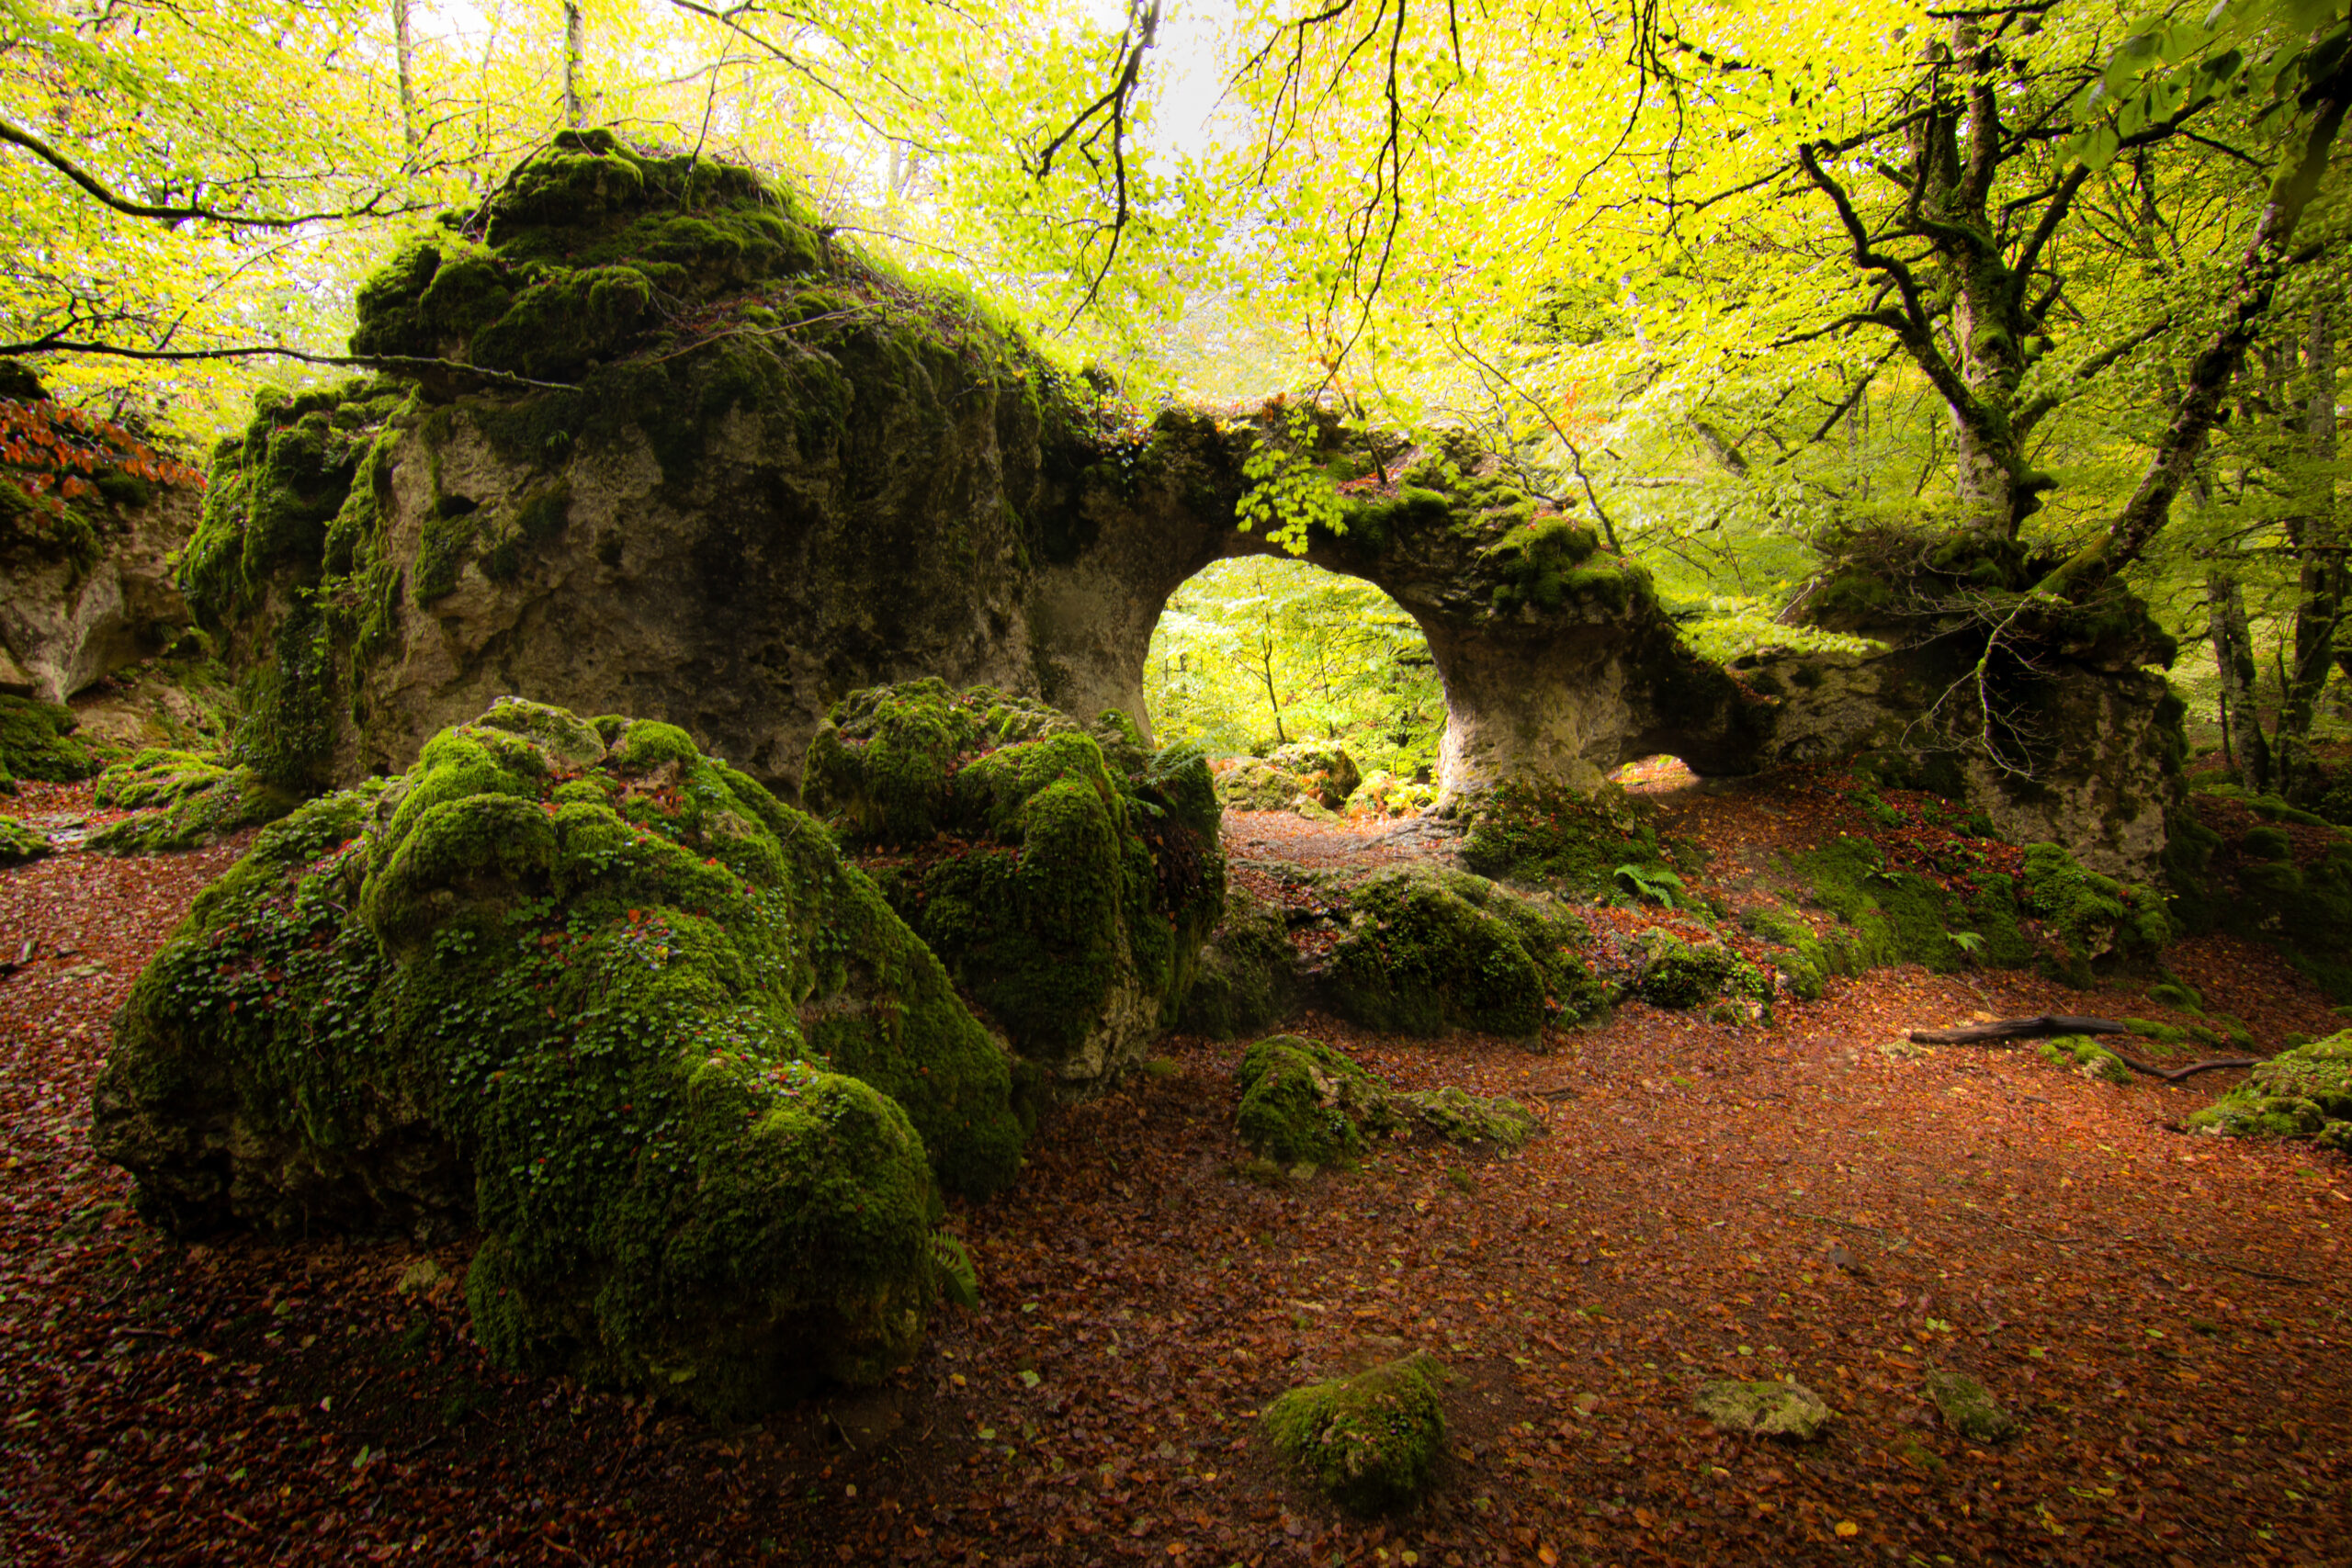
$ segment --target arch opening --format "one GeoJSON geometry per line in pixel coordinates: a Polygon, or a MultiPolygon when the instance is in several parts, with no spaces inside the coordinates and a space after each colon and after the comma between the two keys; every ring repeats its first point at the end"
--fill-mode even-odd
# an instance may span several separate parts
{"type": "Polygon", "coordinates": [[[1253,554],[1212,561],[1169,593],[1152,630],[1142,682],[1152,733],[1160,741],[1199,744],[1217,771],[1228,803],[1247,808],[1296,808],[1363,818],[1413,815],[1436,801],[1448,716],[1444,682],[1425,631],[1412,613],[1371,581],[1291,558],[1253,554]],[[1304,774],[1313,783],[1302,791],[1288,782],[1304,774]]]}

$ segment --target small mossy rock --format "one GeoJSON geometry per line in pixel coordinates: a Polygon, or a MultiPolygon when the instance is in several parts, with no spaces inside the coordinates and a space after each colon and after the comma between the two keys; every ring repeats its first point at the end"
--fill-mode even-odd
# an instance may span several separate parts
{"type": "Polygon", "coordinates": [[[49,782],[74,782],[98,773],[101,761],[94,750],[73,736],[79,724],[70,708],[19,696],[0,694],[0,773],[16,778],[49,782]]]}
{"type": "Polygon", "coordinates": [[[243,829],[261,826],[284,817],[300,803],[295,794],[273,784],[250,767],[225,768],[185,753],[143,752],[130,764],[119,764],[101,776],[101,796],[110,792],[124,806],[143,801],[153,807],[92,833],[85,843],[93,852],[119,855],[163,852],[205,847],[243,829]]]}
{"type": "Polygon", "coordinates": [[[1717,1380],[1702,1383],[1693,1394],[1693,1408],[1722,1430],[1804,1441],[1812,1440],[1833,1416],[1831,1409],[1807,1386],[1793,1382],[1717,1380]]]}
{"type": "Polygon", "coordinates": [[[1690,1010],[1718,998],[1735,998],[1747,1003],[1769,1004],[1772,992],[1768,976],[1719,941],[1690,943],[1665,930],[1654,928],[1641,942],[1642,962],[1634,993],[1654,1006],[1677,1010],[1690,1010]]]}
{"type": "Polygon", "coordinates": [[[1330,741],[1300,741],[1279,747],[1265,759],[1270,767],[1299,780],[1299,793],[1330,812],[1342,808],[1363,781],[1359,766],[1347,750],[1330,741]]]}
{"type": "Polygon", "coordinates": [[[1331,953],[1329,982],[1335,1008],[1349,1020],[1374,1030],[1432,1036],[1458,1027],[1524,1040],[1537,1036],[1548,1021],[1587,1018],[1607,1006],[1610,992],[1572,949],[1589,935],[1581,922],[1544,896],[1523,897],[1482,877],[1444,868],[1416,866],[1376,872],[1351,890],[1353,922],[1331,953]]]}
{"type": "Polygon", "coordinates": [[[1231,1039],[1277,1022],[1290,1014],[1300,998],[1298,962],[1282,909],[1237,886],[1227,889],[1223,918],[1201,951],[1197,970],[1179,1015],[1179,1028],[1218,1039],[1231,1039]]]}
{"type": "Polygon", "coordinates": [[[1005,1055],[956,997],[943,970],[820,826],[662,723],[619,721],[602,727],[512,700],[436,736],[407,776],[320,798],[261,830],[251,852],[209,889],[132,988],[94,1097],[94,1145],[136,1177],[140,1210],[177,1235],[240,1225],[284,1235],[483,1232],[467,1285],[478,1339],[506,1367],[662,1390],[712,1413],[737,1417],[775,1405],[823,1379],[872,1380],[900,1362],[919,1338],[936,1279],[929,1235],[937,1184],[978,1196],[1012,1179],[1023,1138],[1005,1055]]]}
{"type": "Polygon", "coordinates": [[[0,865],[20,864],[48,855],[52,849],[45,835],[35,829],[13,817],[0,815],[0,865]]]}
{"type": "Polygon", "coordinates": [[[2134,1075],[2120,1057],[2088,1035],[2064,1035],[2051,1038],[2041,1045],[2041,1055],[2054,1064],[2075,1071],[2080,1077],[2118,1086],[2130,1085],[2134,1075]]]}
{"type": "Polygon", "coordinates": [[[1233,1076],[1243,1094],[1235,1124],[1241,1143],[1255,1155],[1285,1165],[1306,1163],[1325,1168],[1350,1161],[1364,1152],[1368,1137],[1395,1124],[1388,1092],[1379,1079],[1345,1055],[1317,1041],[1283,1034],[1256,1042],[1244,1054],[1233,1076]]]}
{"type": "Polygon", "coordinates": [[[1966,1373],[1949,1369],[1931,1369],[1927,1375],[1928,1393],[1949,1427],[1968,1441],[1987,1444],[1999,1441],[2017,1430],[2017,1420],[1996,1402],[1982,1383],[1966,1373]]]}
{"type": "Polygon", "coordinates": [[[1442,1140],[1454,1144],[1492,1143],[1507,1148],[1520,1148],[1543,1132],[1543,1120],[1526,1105],[1510,1099],[1478,1097],[1456,1087],[1449,1086],[1432,1089],[1391,1092],[1388,1104],[1395,1116],[1416,1122],[1442,1140]]]}
{"type": "Polygon", "coordinates": [[[2222,1095],[2214,1104],[2184,1119],[2190,1129],[2223,1135],[2316,1139],[2332,1147],[2342,1147],[2347,1124],[2352,1124],[2352,1029],[2283,1052],[2250,1070],[2247,1080],[2222,1095]]]}
{"type": "Polygon", "coordinates": [[[1367,774],[1348,798],[1342,810],[1351,818],[1397,818],[1423,812],[1435,803],[1437,793],[1434,785],[1403,779],[1383,770],[1367,774]]]}
{"type": "Polygon", "coordinates": [[[1428,1490],[1444,1451],[1447,1426],[1442,1393],[1446,1373],[1434,1357],[1419,1353],[1357,1373],[1290,1390],[1269,1404],[1261,1419],[1275,1451],[1335,1503],[1362,1514],[1374,1513],[1408,1503],[1428,1490]]]}
{"type": "Polygon", "coordinates": [[[1250,758],[1238,760],[1216,774],[1216,785],[1220,804],[1227,809],[1256,812],[1295,811],[1304,804],[1315,803],[1304,782],[1295,774],[1263,759],[1250,758]]]}
{"type": "Polygon", "coordinates": [[[1125,719],[1105,716],[1091,729],[1052,708],[984,687],[958,694],[933,679],[850,694],[810,744],[803,798],[837,823],[853,854],[869,860],[888,897],[1023,1059],[1060,1093],[1083,1093],[1116,1078],[1177,1016],[1199,966],[1200,951],[1223,908],[1225,880],[1215,791],[1206,764],[1190,747],[1147,753],[1125,719]]]}

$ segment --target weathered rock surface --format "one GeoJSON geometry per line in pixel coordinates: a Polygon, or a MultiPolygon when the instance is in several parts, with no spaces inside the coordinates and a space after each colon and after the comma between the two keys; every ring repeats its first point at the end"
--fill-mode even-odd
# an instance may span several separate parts
{"type": "Polygon", "coordinates": [[[1813,1439],[1832,1417],[1832,1412],[1817,1395],[1804,1385],[1792,1382],[1718,1380],[1702,1383],[1693,1395],[1694,1409],[1722,1430],[1804,1441],[1813,1439]]]}
{"type": "Polygon", "coordinates": [[[662,1388],[711,1411],[740,1416],[775,1404],[817,1380],[876,1381],[917,1343],[935,1284],[930,1230],[935,1185],[980,1195],[1011,1179],[1023,1139],[1003,1052],[956,998],[944,971],[816,823],[695,748],[675,727],[508,702],[436,737],[407,776],[320,798],[267,829],[138,979],[94,1097],[93,1145],[135,1176],[141,1211],[178,1235],[234,1224],[288,1234],[481,1231],[485,1239],[467,1276],[476,1336],[503,1365],[662,1388]]]}

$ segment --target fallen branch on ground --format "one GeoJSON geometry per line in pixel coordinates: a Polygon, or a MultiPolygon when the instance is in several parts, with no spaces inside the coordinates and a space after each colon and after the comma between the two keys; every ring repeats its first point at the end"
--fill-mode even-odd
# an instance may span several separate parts
{"type": "MultiPolygon", "coordinates": [[[[1915,1043],[1942,1045],[2070,1034],[2129,1033],[2125,1025],[2111,1020],[2058,1015],[2041,1015],[2030,1018],[1999,1020],[1985,1023],[1939,1030],[1910,1031],[1907,1038],[1915,1043]]],[[[2201,1072],[2226,1067],[2248,1067],[2261,1064],[2267,1058],[2233,1057],[2201,1060],[2176,1069],[2165,1069],[2134,1060],[2111,1050],[2108,1053],[2133,1072],[2176,1083],[2201,1072]]]]}

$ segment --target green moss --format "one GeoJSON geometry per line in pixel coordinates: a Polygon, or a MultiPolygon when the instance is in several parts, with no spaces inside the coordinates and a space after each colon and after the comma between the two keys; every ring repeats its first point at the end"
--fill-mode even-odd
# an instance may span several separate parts
{"type": "Polygon", "coordinates": [[[1226,1040],[1262,1028],[1284,1018],[1295,1004],[1299,987],[1296,958],[1282,910],[1236,886],[1227,892],[1223,919],[1202,949],[1197,976],[1184,992],[1179,1024],[1183,1030],[1226,1040]]]}
{"type": "Polygon", "coordinates": [[[1329,975],[1333,1004],[1344,1016],[1368,1028],[1430,1036],[1456,1027],[1521,1038],[1537,1036],[1547,1021],[1589,1017],[1608,1006],[1610,992],[1570,949],[1588,935],[1582,924],[1544,899],[1523,898],[1477,875],[1418,866],[1373,874],[1350,892],[1354,916],[1350,931],[1331,951],[1329,975]]]}
{"type": "Polygon", "coordinates": [[[2134,1076],[2124,1063],[2094,1037],[2083,1035],[2066,1035],[2051,1038],[2041,1046],[2041,1055],[2055,1065],[2075,1069],[2083,1077],[2120,1086],[2129,1084],[2134,1076]]]}
{"type": "Polygon", "coordinates": [[[1713,942],[1693,945],[1661,929],[1648,933],[1641,973],[1635,984],[1636,994],[1656,1007],[1686,1010],[1722,996],[1769,1006],[1772,991],[1769,978],[1723,943],[1713,942]]]}
{"type": "Polygon", "coordinates": [[[13,817],[0,815],[0,865],[21,864],[51,853],[51,847],[43,833],[13,817]]]}
{"type": "Polygon", "coordinates": [[[2352,1122],[2352,1031],[2344,1031],[2316,1042],[2294,1045],[2251,1070],[2245,1082],[2222,1094],[2212,1105],[2188,1117],[2185,1123],[2192,1129],[2222,1135],[2320,1139],[2331,1147],[2342,1148],[2352,1141],[2346,1125],[2352,1122]]]}
{"type": "Polygon", "coordinates": [[[100,770],[100,761],[95,750],[73,736],[79,724],[70,708],[0,694],[0,773],[18,778],[52,782],[71,782],[88,777],[100,770]]]}
{"type": "Polygon", "coordinates": [[[1915,874],[1887,868],[1878,846],[1865,840],[1844,837],[1792,858],[1792,866],[1808,881],[1815,902],[1839,918],[1851,931],[1857,965],[1867,967],[1916,962],[1940,973],[1958,969],[1969,962],[1962,945],[1952,941],[1948,924],[1952,913],[1939,887],[1915,874]]]}
{"type": "Polygon", "coordinates": [[[435,739],[406,779],[316,801],[265,830],[134,987],[98,1097],[98,1145],[139,1178],[141,1206],[182,1232],[233,1222],[276,1230],[482,1228],[487,1237],[469,1288],[479,1337],[504,1364],[663,1389],[711,1412],[741,1416],[793,1396],[814,1378],[877,1379],[916,1343],[933,1288],[933,1181],[978,1195],[1011,1179],[1023,1142],[1006,1058],[956,998],[943,970],[815,823],[735,771],[679,750],[670,726],[618,725],[612,739],[562,711],[510,703],[435,739]],[[602,782],[592,799],[556,794],[589,777],[602,782]],[[211,1127],[234,1128],[229,1151],[202,1144],[211,1127]]]}
{"type": "Polygon", "coordinates": [[[1334,1502],[1367,1514],[1409,1502],[1429,1488],[1444,1452],[1447,1427],[1442,1396],[1445,1373],[1435,1359],[1423,1352],[1355,1374],[1291,1390],[1269,1405],[1261,1418],[1273,1450],[1334,1502]]]}
{"type": "Polygon", "coordinates": [[[2077,985],[2086,982],[2093,965],[2111,958],[2150,955],[2172,938],[2172,929],[2158,898],[2148,890],[2085,870],[2059,845],[2044,843],[2027,846],[2020,902],[2054,932],[2063,947],[2056,964],[2077,985]]]}
{"type": "Polygon", "coordinates": [[[1410,1120],[1447,1142],[1454,1144],[1490,1143],[1505,1148],[1520,1148],[1543,1132],[1542,1119],[1526,1105],[1510,1099],[1475,1096],[1458,1088],[1449,1086],[1432,1089],[1390,1093],[1388,1109],[1399,1118],[1410,1120]]]}
{"type": "Polygon", "coordinates": [[[1647,807],[1613,785],[1589,795],[1534,782],[1510,780],[1490,791],[1476,805],[1461,852],[1464,864],[1474,873],[1489,877],[1548,885],[1558,892],[1604,896],[1616,890],[1616,867],[1630,864],[1645,870],[1667,870],[1665,853],[1647,807]]]}
{"type": "MultiPolygon", "coordinates": [[[[273,822],[293,808],[299,797],[268,783],[249,768],[189,767],[178,760],[160,761],[141,771],[135,759],[117,784],[117,795],[138,795],[153,807],[93,832],[85,842],[91,851],[119,855],[160,852],[205,847],[237,830],[273,822]]],[[[186,754],[164,753],[164,758],[178,759],[186,754]]],[[[119,803],[130,807],[139,803],[122,798],[119,803]]]]}
{"type": "Polygon", "coordinates": [[[126,761],[108,766],[99,775],[93,799],[99,807],[133,810],[169,807],[194,793],[209,790],[230,773],[216,757],[164,749],[146,749],[126,761]]]}
{"type": "Polygon", "coordinates": [[[1303,1163],[1327,1168],[1351,1161],[1364,1152],[1367,1137],[1396,1124],[1387,1092],[1378,1079],[1341,1053],[1317,1042],[1291,1034],[1259,1041],[1246,1051],[1235,1072],[1235,1084],[1243,1092],[1235,1125],[1241,1143],[1255,1155],[1286,1165],[1303,1163]]]}
{"type": "Polygon", "coordinates": [[[1965,1440],[1975,1443],[1996,1443],[2017,1431],[2018,1422],[1976,1379],[1952,1369],[1939,1368],[1927,1372],[1928,1394],[1949,1427],[1965,1440]]]}

